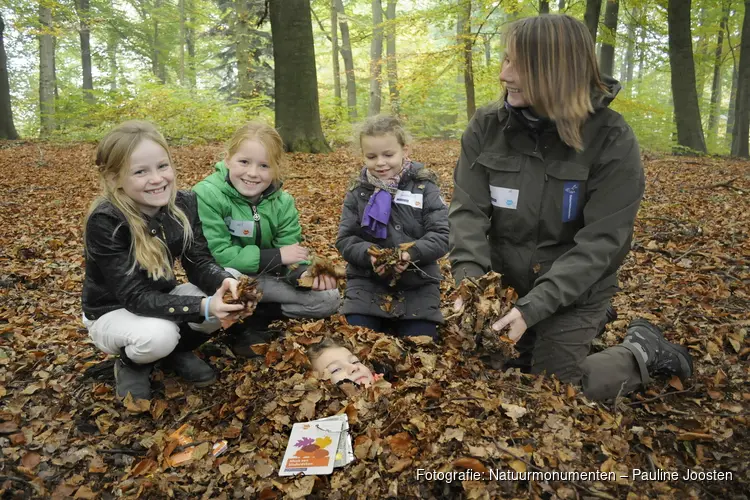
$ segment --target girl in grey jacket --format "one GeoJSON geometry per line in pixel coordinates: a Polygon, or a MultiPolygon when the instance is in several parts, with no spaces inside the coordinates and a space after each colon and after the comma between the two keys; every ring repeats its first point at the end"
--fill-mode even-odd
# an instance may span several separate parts
{"type": "Polygon", "coordinates": [[[449,230],[446,205],[442,201],[436,175],[422,165],[408,159],[408,137],[397,118],[389,116],[370,117],[363,125],[358,137],[365,165],[346,195],[336,244],[337,248],[347,262],[347,283],[343,311],[350,324],[405,336],[427,335],[436,338],[438,325],[444,321],[439,308],[441,272],[437,260],[447,254],[449,230]],[[415,243],[400,254],[400,260],[395,269],[398,276],[395,282],[382,266],[374,268],[375,259],[367,252],[371,247],[392,248],[411,242],[415,243]]]}

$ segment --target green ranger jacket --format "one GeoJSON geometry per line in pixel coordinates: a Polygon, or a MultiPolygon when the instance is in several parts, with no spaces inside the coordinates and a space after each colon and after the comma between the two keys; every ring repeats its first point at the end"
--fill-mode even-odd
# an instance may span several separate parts
{"type": "Polygon", "coordinates": [[[198,195],[198,211],[206,240],[213,256],[220,266],[236,269],[244,274],[256,274],[264,271],[279,270],[281,264],[279,248],[301,242],[301,228],[293,197],[288,193],[271,185],[262,195],[258,203],[253,204],[236,190],[228,180],[228,171],[223,161],[215,165],[215,172],[200,182],[193,189],[198,195]]]}
{"type": "Polygon", "coordinates": [[[491,270],[502,272],[504,283],[514,287],[521,297],[516,304],[529,328],[562,309],[609,299],[617,290],[617,271],[630,248],[634,223],[645,186],[645,180],[637,141],[632,130],[620,115],[607,107],[620,87],[612,81],[611,95],[594,96],[595,111],[584,125],[582,132],[584,148],[580,153],[562,142],[553,123],[534,123],[524,111],[506,109],[502,103],[488,106],[477,111],[462,137],[460,157],[454,172],[454,191],[449,213],[450,229],[450,259],[455,280],[479,276],[491,270]]]}

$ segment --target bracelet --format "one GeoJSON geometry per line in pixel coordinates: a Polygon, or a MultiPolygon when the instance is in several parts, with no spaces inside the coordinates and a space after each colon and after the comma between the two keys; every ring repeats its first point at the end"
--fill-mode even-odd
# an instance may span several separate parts
{"type": "Polygon", "coordinates": [[[210,321],[209,310],[209,306],[212,299],[213,298],[209,295],[206,299],[204,311],[204,317],[205,321],[210,321]]]}

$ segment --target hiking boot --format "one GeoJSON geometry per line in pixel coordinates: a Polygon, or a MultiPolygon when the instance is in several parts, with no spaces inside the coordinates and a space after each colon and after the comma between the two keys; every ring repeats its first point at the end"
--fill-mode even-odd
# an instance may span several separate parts
{"type": "Polygon", "coordinates": [[[268,343],[280,333],[274,330],[261,330],[253,328],[245,327],[241,329],[230,331],[226,339],[228,345],[236,357],[252,358],[261,356],[253,351],[251,346],[255,345],[268,343]]]}
{"type": "Polygon", "coordinates": [[[682,379],[689,378],[693,372],[693,362],[686,347],[668,342],[664,337],[661,330],[646,320],[640,318],[632,321],[628,327],[627,333],[623,341],[622,345],[630,350],[638,359],[640,365],[645,367],[649,376],[660,375],[670,376],[675,375],[682,379]]]}
{"type": "Polygon", "coordinates": [[[191,351],[174,351],[169,355],[161,360],[161,366],[166,369],[171,370],[186,381],[193,384],[198,387],[204,387],[210,385],[216,381],[216,376],[212,368],[204,361],[191,351]]]}
{"type": "Polygon", "coordinates": [[[124,399],[129,392],[134,399],[151,399],[151,386],[150,377],[153,366],[153,363],[141,364],[136,364],[131,362],[127,362],[123,359],[117,359],[114,365],[114,372],[116,384],[116,393],[119,398],[124,399]]]}

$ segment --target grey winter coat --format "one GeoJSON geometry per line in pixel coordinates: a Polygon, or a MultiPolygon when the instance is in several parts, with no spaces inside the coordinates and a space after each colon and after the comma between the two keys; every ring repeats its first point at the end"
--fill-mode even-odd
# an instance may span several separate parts
{"type": "Polygon", "coordinates": [[[413,163],[411,169],[402,177],[398,189],[407,196],[395,196],[385,239],[378,239],[366,232],[361,226],[361,221],[368,202],[374,191],[374,186],[367,181],[365,173],[361,173],[352,184],[345,198],[336,246],[347,263],[347,285],[342,314],[361,314],[391,319],[410,320],[428,320],[442,324],[443,318],[439,308],[441,272],[437,260],[448,252],[448,208],[441,199],[436,175],[419,163],[413,163]],[[417,267],[410,265],[393,288],[389,286],[390,278],[382,278],[374,272],[367,250],[371,246],[390,248],[412,241],[416,243],[408,250],[412,261],[417,267]]]}

